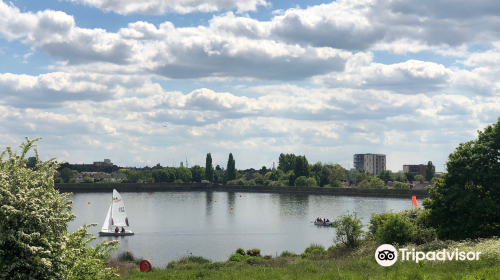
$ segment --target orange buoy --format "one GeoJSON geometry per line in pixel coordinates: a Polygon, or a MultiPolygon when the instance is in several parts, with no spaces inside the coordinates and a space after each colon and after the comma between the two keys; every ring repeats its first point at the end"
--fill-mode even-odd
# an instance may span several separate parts
{"type": "Polygon", "coordinates": [[[129,254],[129,251],[127,249],[126,253],[129,254]]]}
{"type": "Polygon", "coordinates": [[[152,265],[150,261],[148,260],[142,260],[140,264],[140,268],[141,272],[147,272],[151,271],[152,267],[152,265]]]}
{"type": "Polygon", "coordinates": [[[233,209],[233,207],[231,207],[231,212],[233,209]]]}
{"type": "Polygon", "coordinates": [[[217,200],[215,200],[215,203],[217,203],[217,200]]]}
{"type": "Polygon", "coordinates": [[[88,202],[88,205],[90,205],[90,202],[88,202]]]}

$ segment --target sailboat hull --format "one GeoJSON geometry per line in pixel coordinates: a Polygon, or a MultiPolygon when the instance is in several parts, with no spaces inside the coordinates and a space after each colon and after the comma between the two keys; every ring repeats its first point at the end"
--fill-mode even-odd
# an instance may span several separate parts
{"type": "Polygon", "coordinates": [[[117,233],[113,231],[114,232],[99,232],[99,236],[130,236],[135,234],[131,231],[127,231],[124,233],[119,232],[117,233]]]}

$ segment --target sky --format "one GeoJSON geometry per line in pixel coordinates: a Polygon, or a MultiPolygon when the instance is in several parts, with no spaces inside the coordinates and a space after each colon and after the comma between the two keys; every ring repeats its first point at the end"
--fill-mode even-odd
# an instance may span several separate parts
{"type": "Polygon", "coordinates": [[[402,170],[402,164],[425,164],[430,160],[442,172],[448,156],[461,143],[476,139],[478,130],[498,121],[500,109],[500,1],[490,0],[390,0],[286,1],[249,0],[86,0],[0,1],[0,149],[19,146],[26,138],[42,137],[37,146],[42,159],[55,158],[72,163],[90,163],[107,159],[120,166],[177,165],[187,158],[189,166],[196,164],[204,166],[206,154],[211,152],[214,164],[227,165],[228,153],[233,153],[237,169],[271,167],[281,153],[305,154],[309,162],[334,162],[352,168],[353,155],[359,153],[387,154],[387,169],[394,171],[402,170]]]}

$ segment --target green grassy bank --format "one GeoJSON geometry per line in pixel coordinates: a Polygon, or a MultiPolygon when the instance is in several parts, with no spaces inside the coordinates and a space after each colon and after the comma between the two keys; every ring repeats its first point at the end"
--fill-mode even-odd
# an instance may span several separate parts
{"type": "Polygon", "coordinates": [[[443,249],[452,250],[482,252],[480,259],[476,261],[422,261],[418,263],[414,261],[400,261],[400,257],[392,267],[382,267],[375,260],[374,253],[379,244],[372,242],[366,242],[356,249],[349,250],[342,246],[333,246],[325,250],[322,246],[311,245],[300,256],[287,252],[276,258],[269,256],[261,256],[255,251],[251,251],[252,256],[241,250],[230,257],[228,261],[222,262],[212,262],[201,257],[185,257],[168,264],[166,268],[154,268],[152,272],[142,273],[136,269],[119,272],[124,279],[275,279],[395,279],[399,280],[408,279],[500,279],[500,239],[495,238],[473,241],[459,242],[447,242],[437,241],[418,246],[407,245],[403,247],[425,252],[438,251],[443,249]]]}

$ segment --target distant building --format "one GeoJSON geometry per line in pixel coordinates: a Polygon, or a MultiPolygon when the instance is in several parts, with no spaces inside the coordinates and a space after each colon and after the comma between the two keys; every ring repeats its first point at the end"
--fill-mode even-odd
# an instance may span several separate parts
{"type": "Polygon", "coordinates": [[[382,154],[374,154],[369,153],[365,154],[354,154],[354,168],[357,170],[363,170],[368,171],[372,175],[377,175],[386,170],[386,155],[382,154]]]}
{"type": "Polygon", "coordinates": [[[180,167],[183,167],[183,162],[180,162],[180,167]]]}
{"type": "MultiPolygon", "coordinates": [[[[403,165],[403,172],[406,173],[410,173],[414,175],[421,175],[425,177],[426,170],[427,166],[426,164],[420,164],[418,165],[403,165]]],[[[435,175],[435,166],[433,166],[433,172],[435,175]]]]}

